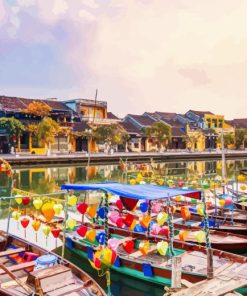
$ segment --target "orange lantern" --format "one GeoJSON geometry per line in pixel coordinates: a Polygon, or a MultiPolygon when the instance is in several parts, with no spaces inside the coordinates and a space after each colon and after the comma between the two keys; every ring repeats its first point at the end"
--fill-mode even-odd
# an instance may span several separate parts
{"type": "Polygon", "coordinates": [[[54,204],[50,202],[45,203],[42,207],[41,210],[41,211],[43,215],[46,219],[47,222],[50,222],[53,218],[55,214],[55,212],[53,208],[54,206],[54,204]]]}
{"type": "Polygon", "coordinates": [[[183,206],[182,208],[181,206],[181,214],[184,221],[186,221],[190,220],[191,216],[191,214],[188,207],[187,206],[183,206]]]}
{"type": "Polygon", "coordinates": [[[145,240],[147,241],[144,241],[140,242],[139,247],[139,249],[143,255],[147,255],[150,248],[150,244],[149,241],[145,240]]]}

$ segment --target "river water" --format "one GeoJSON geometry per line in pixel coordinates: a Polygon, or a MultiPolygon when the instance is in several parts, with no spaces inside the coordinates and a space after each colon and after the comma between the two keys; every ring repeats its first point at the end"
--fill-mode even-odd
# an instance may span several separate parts
{"type": "MultiPolygon", "coordinates": [[[[154,163],[151,159],[149,163],[142,164],[128,163],[128,171],[118,164],[90,166],[87,174],[86,166],[69,166],[33,168],[29,167],[14,168],[15,172],[16,188],[26,191],[30,191],[39,194],[45,194],[61,190],[60,186],[65,183],[70,183],[85,182],[88,175],[88,182],[118,181],[126,184],[127,180],[136,178],[136,170],[146,171],[148,177],[152,176],[175,180],[179,180],[183,179],[186,183],[198,179],[205,179],[210,181],[221,177],[222,165],[221,161],[194,161],[154,163]]],[[[118,296],[130,295],[139,296],[156,296],[163,295],[164,291],[163,287],[158,286],[142,282],[135,279],[112,272],[111,278],[112,280],[112,289],[113,295],[118,296]]],[[[226,160],[226,174],[229,180],[235,180],[239,170],[247,166],[247,159],[241,160],[226,160]]],[[[105,281],[99,278],[86,261],[71,256],[68,252],[67,256],[75,263],[93,275],[99,282],[104,283],[105,281]]],[[[1,196],[10,196],[11,180],[2,173],[0,180],[0,192],[1,196]]],[[[44,234],[38,231],[38,243],[42,246],[51,249],[55,247],[55,240],[46,240],[44,234]]],[[[3,202],[0,211],[1,216],[0,223],[0,229],[6,230],[7,225],[6,218],[8,214],[7,208],[7,204],[3,202]]],[[[16,220],[11,219],[10,228],[10,232],[14,233],[22,237],[26,234],[23,229],[16,220]]],[[[35,232],[27,230],[27,238],[31,241],[35,241],[35,232]]],[[[59,247],[61,242],[57,242],[59,247]]]]}

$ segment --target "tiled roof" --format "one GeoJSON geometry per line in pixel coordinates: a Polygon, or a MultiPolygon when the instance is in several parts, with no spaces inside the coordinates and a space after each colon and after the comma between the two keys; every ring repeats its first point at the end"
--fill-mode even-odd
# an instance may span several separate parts
{"type": "Polygon", "coordinates": [[[107,118],[112,119],[120,119],[118,117],[111,112],[107,112],[107,118]]]}
{"type": "Polygon", "coordinates": [[[43,100],[31,99],[15,97],[0,96],[0,109],[11,112],[21,112],[28,107],[29,104],[34,101],[44,102],[45,103],[52,108],[53,111],[62,111],[64,112],[69,111],[67,112],[72,112],[72,110],[62,102],[57,100],[43,100]]]}
{"type": "Polygon", "coordinates": [[[171,130],[172,134],[172,137],[181,137],[185,135],[185,131],[183,131],[181,127],[172,127],[172,132],[171,130]]]}
{"type": "Polygon", "coordinates": [[[197,115],[201,117],[203,117],[207,114],[215,115],[211,112],[209,111],[200,111],[190,110],[188,111],[192,112],[197,115]]]}
{"type": "Polygon", "coordinates": [[[121,122],[120,124],[126,131],[127,132],[130,134],[134,134],[139,135],[140,133],[139,129],[138,129],[130,122],[121,122]]]}
{"type": "Polygon", "coordinates": [[[175,118],[177,114],[176,113],[168,112],[162,112],[156,111],[155,113],[162,119],[171,120],[175,118]]]}
{"type": "Polygon", "coordinates": [[[234,119],[230,121],[225,121],[236,128],[246,128],[247,130],[247,118],[241,118],[239,119],[234,119]]]}
{"type": "Polygon", "coordinates": [[[156,120],[152,119],[149,117],[141,115],[138,115],[128,114],[129,117],[131,117],[141,125],[144,126],[148,126],[152,125],[155,121],[156,120]]]}

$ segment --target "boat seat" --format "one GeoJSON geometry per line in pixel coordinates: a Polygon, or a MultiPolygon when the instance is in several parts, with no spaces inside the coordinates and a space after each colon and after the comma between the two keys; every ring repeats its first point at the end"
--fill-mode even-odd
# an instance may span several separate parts
{"type": "MultiPolygon", "coordinates": [[[[33,267],[35,266],[35,262],[33,261],[29,262],[26,262],[19,264],[8,267],[8,270],[12,272],[14,272],[22,270],[33,267]]],[[[2,275],[6,273],[5,271],[0,269],[0,275],[2,275]]]]}
{"type": "Polygon", "coordinates": [[[13,255],[18,253],[25,252],[25,248],[23,248],[11,249],[13,248],[9,249],[5,251],[0,252],[0,257],[3,257],[13,255]]]}
{"type": "Polygon", "coordinates": [[[84,287],[83,284],[75,284],[77,283],[69,285],[68,285],[57,289],[53,291],[47,293],[46,295],[49,296],[62,296],[71,295],[71,293],[79,291],[82,291],[84,287]]]}

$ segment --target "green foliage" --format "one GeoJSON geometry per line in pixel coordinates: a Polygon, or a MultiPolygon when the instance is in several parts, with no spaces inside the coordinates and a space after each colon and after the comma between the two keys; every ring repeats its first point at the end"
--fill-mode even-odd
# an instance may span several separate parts
{"type": "Polygon", "coordinates": [[[149,127],[145,128],[144,133],[150,138],[154,138],[156,141],[159,148],[162,145],[167,145],[171,139],[171,128],[167,125],[161,122],[155,122],[149,127]]]}
{"type": "MultiPolygon", "coordinates": [[[[229,145],[235,144],[235,138],[233,134],[228,133],[223,135],[224,143],[225,147],[227,147],[229,145]]],[[[219,135],[217,139],[217,143],[220,144],[221,144],[222,138],[221,140],[221,135],[219,135]]]]}
{"type": "Polygon", "coordinates": [[[235,132],[235,144],[237,149],[241,148],[243,146],[244,142],[247,138],[247,129],[236,129],[235,132]]]}
{"type": "Polygon", "coordinates": [[[55,121],[48,117],[46,117],[42,119],[42,120],[38,125],[37,133],[38,139],[41,145],[45,145],[49,146],[50,144],[54,143],[56,134],[59,132],[59,125],[55,121]]]}
{"type": "Polygon", "coordinates": [[[106,143],[110,146],[113,145],[122,144],[128,140],[128,135],[120,126],[116,124],[111,124],[113,125],[102,125],[97,127],[93,130],[92,135],[97,141],[106,143]]]}
{"type": "Polygon", "coordinates": [[[20,134],[25,129],[22,123],[18,120],[13,117],[9,118],[3,117],[4,118],[0,118],[0,128],[2,128],[7,129],[11,136],[15,135],[16,136],[20,134]]]}

